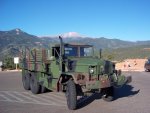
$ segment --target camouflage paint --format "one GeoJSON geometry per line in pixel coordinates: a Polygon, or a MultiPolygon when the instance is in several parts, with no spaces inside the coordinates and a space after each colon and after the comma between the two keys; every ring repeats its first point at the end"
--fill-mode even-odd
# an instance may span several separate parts
{"type": "Polygon", "coordinates": [[[62,73],[60,69],[60,61],[64,61],[59,59],[54,58],[53,60],[49,60],[52,55],[48,54],[47,50],[39,49],[41,50],[32,49],[34,50],[29,51],[26,57],[25,55],[22,61],[21,60],[22,66],[22,75],[24,76],[26,72],[25,69],[27,69],[29,73],[36,75],[37,78],[39,82],[40,83],[44,86],[51,90],[54,89],[56,90],[58,81],[61,74],[68,76],[72,76],[76,84],[85,85],[88,90],[95,89],[97,89],[109,87],[115,84],[116,85],[121,85],[125,84],[127,80],[125,76],[121,75],[115,75],[114,71],[113,64],[112,62],[97,58],[92,56],[93,57],[68,57],[66,61],[62,63],[65,63],[65,71],[62,73]],[[70,61],[74,62],[72,64],[73,69],[71,70],[67,69],[69,68],[68,63],[69,65],[69,61],[70,61]],[[92,73],[90,73],[90,68],[93,68],[94,72],[92,73]],[[45,69],[47,68],[48,70],[45,69]]]}

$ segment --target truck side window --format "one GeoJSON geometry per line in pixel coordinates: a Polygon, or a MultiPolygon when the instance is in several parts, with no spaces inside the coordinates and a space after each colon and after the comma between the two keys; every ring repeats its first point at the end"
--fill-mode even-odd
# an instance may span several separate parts
{"type": "Polygon", "coordinates": [[[77,47],[65,47],[65,56],[78,56],[78,51],[77,47]]]}
{"type": "Polygon", "coordinates": [[[60,52],[60,47],[53,47],[52,50],[52,56],[56,57],[54,58],[59,58],[60,52]]]}

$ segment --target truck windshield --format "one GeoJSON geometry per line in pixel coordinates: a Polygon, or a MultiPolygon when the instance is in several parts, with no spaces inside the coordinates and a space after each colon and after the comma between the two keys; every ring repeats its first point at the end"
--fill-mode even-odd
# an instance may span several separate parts
{"type": "Polygon", "coordinates": [[[77,46],[78,47],[73,47],[69,46],[71,47],[65,47],[65,56],[69,56],[80,57],[88,57],[93,56],[93,48],[91,47],[83,47],[85,46],[81,47],[77,46]]]}

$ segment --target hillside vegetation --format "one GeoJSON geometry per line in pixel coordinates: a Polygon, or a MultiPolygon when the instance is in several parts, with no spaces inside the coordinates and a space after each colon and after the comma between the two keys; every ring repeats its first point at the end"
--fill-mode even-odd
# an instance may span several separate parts
{"type": "MultiPolygon", "coordinates": [[[[125,41],[117,39],[108,39],[103,37],[99,38],[95,38],[85,37],[84,38],[79,36],[80,37],[66,37],[64,38],[64,42],[74,43],[78,43],[94,45],[96,51],[96,55],[100,54],[99,53],[99,49],[102,49],[103,51],[103,56],[105,59],[116,60],[122,60],[128,58],[142,58],[149,57],[150,55],[150,49],[146,49],[149,48],[150,48],[150,41],[141,41],[135,42],[125,41]]],[[[0,61],[1,61],[8,57],[14,57],[19,55],[19,51],[21,51],[23,47],[36,48],[48,48],[53,45],[60,42],[59,41],[58,36],[52,37],[40,37],[29,34],[19,29],[12,29],[14,30],[6,31],[0,31],[0,61]]]]}
{"type": "Polygon", "coordinates": [[[103,54],[106,59],[110,59],[119,61],[123,61],[122,60],[130,58],[130,59],[141,58],[145,58],[150,57],[150,45],[140,45],[138,46],[131,47],[125,48],[110,49],[108,50],[109,49],[104,50],[103,54]]]}

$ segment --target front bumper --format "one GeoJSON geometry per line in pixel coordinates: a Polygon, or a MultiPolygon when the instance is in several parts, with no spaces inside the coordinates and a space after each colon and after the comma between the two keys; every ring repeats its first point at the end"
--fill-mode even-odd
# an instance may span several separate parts
{"type": "Polygon", "coordinates": [[[113,86],[119,86],[120,87],[124,85],[132,82],[132,77],[131,76],[127,76],[127,77],[122,75],[121,77],[121,75],[116,77],[118,78],[115,80],[109,80],[111,79],[107,77],[109,76],[103,76],[98,79],[100,80],[86,81],[86,89],[90,90],[93,89],[98,89],[105,88],[113,86]]]}
{"type": "Polygon", "coordinates": [[[96,80],[86,81],[86,88],[90,90],[91,89],[97,89],[109,87],[111,86],[111,82],[109,78],[107,77],[109,76],[102,76],[98,78],[100,79],[98,80],[96,80]]]}

